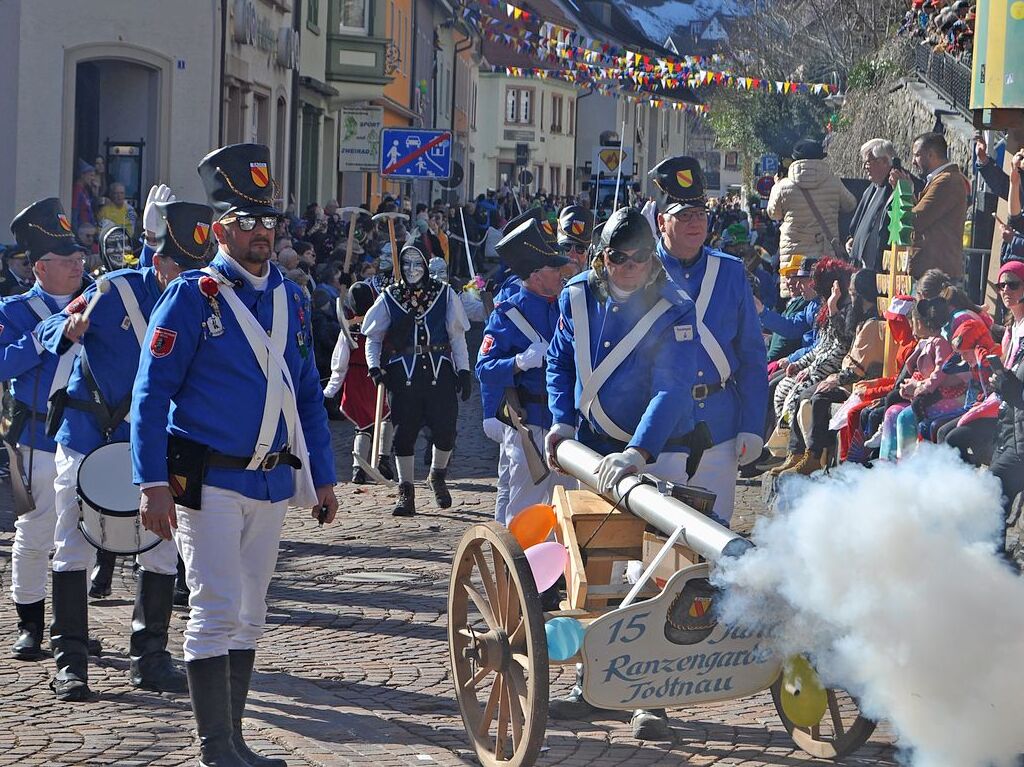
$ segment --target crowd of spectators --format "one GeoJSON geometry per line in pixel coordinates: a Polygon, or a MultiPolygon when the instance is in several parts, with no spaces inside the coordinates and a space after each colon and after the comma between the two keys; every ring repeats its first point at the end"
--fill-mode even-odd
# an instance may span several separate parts
{"type": "Polygon", "coordinates": [[[976,19],[976,0],[954,0],[950,2],[943,0],[913,0],[911,9],[906,12],[900,31],[903,35],[917,39],[937,52],[942,52],[954,56],[966,65],[970,66],[973,49],[976,19]]]}

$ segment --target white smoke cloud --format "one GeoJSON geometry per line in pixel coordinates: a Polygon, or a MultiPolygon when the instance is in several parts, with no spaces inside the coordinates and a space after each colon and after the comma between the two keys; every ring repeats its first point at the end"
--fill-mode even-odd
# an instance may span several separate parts
{"type": "Polygon", "coordinates": [[[730,589],[721,607],[725,621],[742,625],[782,621],[778,647],[785,655],[808,654],[826,685],[843,688],[858,698],[864,715],[889,721],[898,732],[900,745],[914,767],[979,767],[1011,765],[1024,749],[1021,703],[1024,688],[1024,583],[995,553],[995,540],[1003,529],[999,481],[962,463],[949,448],[926,445],[898,465],[876,463],[873,469],[846,465],[824,480],[800,480],[788,485],[777,515],[759,521],[752,536],[758,548],[738,560],[720,563],[714,582],[730,589]]]}

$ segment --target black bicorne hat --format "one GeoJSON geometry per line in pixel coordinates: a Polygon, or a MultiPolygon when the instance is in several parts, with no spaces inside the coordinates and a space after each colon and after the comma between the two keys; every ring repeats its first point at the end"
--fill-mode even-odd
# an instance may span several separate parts
{"type": "Polygon", "coordinates": [[[639,210],[633,207],[623,207],[615,211],[604,224],[601,230],[599,243],[601,250],[608,248],[619,250],[645,250],[652,251],[656,243],[651,227],[648,221],[639,210]]]}
{"type": "Polygon", "coordinates": [[[153,232],[157,242],[156,251],[159,255],[170,258],[183,268],[192,269],[204,266],[209,261],[210,247],[210,230],[214,212],[209,206],[195,203],[174,201],[154,204],[160,215],[153,232]]]}
{"type": "Polygon", "coordinates": [[[594,213],[579,205],[569,205],[562,209],[559,215],[557,237],[557,244],[563,247],[574,245],[589,247],[593,235],[594,219],[594,213]]]}
{"type": "Polygon", "coordinates": [[[703,174],[700,164],[694,157],[678,156],[664,160],[649,172],[657,192],[657,198],[659,213],[667,215],[674,214],[689,208],[705,209],[707,202],[703,174]]]}
{"type": "Polygon", "coordinates": [[[506,233],[495,247],[501,260],[514,274],[522,279],[528,278],[534,271],[546,267],[559,268],[570,263],[570,259],[559,254],[553,245],[543,236],[542,231],[536,220],[532,218],[522,222],[514,229],[506,233]]]}
{"type": "Polygon", "coordinates": [[[50,252],[59,255],[71,255],[78,252],[84,253],[85,249],[77,240],[70,221],[65,212],[59,199],[54,197],[35,202],[17,214],[11,223],[10,228],[19,245],[23,247],[32,264],[50,252]]]}
{"type": "Polygon", "coordinates": [[[549,221],[544,211],[539,207],[533,207],[509,221],[502,230],[505,235],[509,234],[523,223],[530,220],[536,221],[542,237],[553,249],[557,244],[557,227],[549,221]]]}
{"type": "Polygon", "coordinates": [[[223,147],[210,153],[199,163],[198,170],[208,197],[208,202],[219,218],[227,214],[264,216],[280,214],[275,205],[276,185],[271,174],[269,148],[259,144],[236,144],[223,147]]]}

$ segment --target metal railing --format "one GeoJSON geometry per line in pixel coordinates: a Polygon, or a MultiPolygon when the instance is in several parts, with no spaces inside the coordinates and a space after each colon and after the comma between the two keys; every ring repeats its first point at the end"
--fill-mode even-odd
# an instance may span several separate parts
{"type": "Polygon", "coordinates": [[[935,52],[925,45],[916,45],[914,51],[914,66],[920,77],[949,101],[952,107],[968,118],[971,118],[970,99],[972,80],[971,68],[946,53],[935,52]]]}

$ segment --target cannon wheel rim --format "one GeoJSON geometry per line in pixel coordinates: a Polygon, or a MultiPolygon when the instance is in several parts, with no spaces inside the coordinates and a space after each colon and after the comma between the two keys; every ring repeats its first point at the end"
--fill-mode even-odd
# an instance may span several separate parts
{"type": "Polygon", "coordinates": [[[788,718],[783,709],[781,698],[782,676],[771,686],[772,699],[784,727],[800,749],[814,757],[830,759],[840,759],[854,752],[867,742],[876,727],[876,723],[861,714],[858,705],[856,718],[848,724],[844,719],[839,699],[840,694],[846,696],[857,706],[856,700],[843,691],[826,687],[828,706],[821,720],[826,726],[799,727],[788,718]]]}
{"type": "Polygon", "coordinates": [[[494,521],[473,526],[463,535],[453,559],[448,602],[448,628],[450,659],[456,695],[463,721],[479,760],[484,767],[530,767],[539,755],[547,722],[549,682],[547,646],[540,600],[528,561],[521,546],[507,529],[494,521]],[[471,608],[480,617],[471,624],[468,619],[471,608]],[[482,701],[477,695],[489,686],[490,690],[482,701]],[[489,549],[490,563],[484,553],[489,549]],[[476,653],[475,659],[465,653],[476,653]]]}

